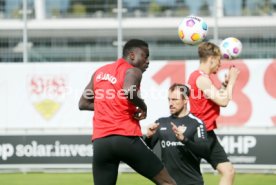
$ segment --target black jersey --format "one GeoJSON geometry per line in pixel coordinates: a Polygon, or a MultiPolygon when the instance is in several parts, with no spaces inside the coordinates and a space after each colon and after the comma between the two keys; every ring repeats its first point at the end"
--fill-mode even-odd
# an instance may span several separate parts
{"type": "Polygon", "coordinates": [[[202,121],[193,115],[190,113],[184,117],[177,118],[173,116],[161,118],[156,121],[159,125],[158,129],[154,135],[150,139],[146,138],[145,141],[149,147],[153,148],[156,144],[159,139],[161,147],[161,156],[162,160],[170,174],[174,179],[178,185],[186,185],[203,184],[203,180],[202,175],[200,169],[200,164],[201,158],[207,157],[209,153],[209,146],[207,140],[206,130],[204,125],[202,121]],[[184,133],[185,138],[183,142],[178,141],[172,129],[171,121],[177,126],[183,125],[187,127],[184,133]]]}

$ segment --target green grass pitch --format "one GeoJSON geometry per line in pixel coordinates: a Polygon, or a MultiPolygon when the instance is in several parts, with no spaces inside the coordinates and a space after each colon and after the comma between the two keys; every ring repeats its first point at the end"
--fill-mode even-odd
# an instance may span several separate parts
{"type": "MultiPolygon", "coordinates": [[[[59,173],[25,173],[27,174],[18,173],[8,174],[3,172],[0,176],[0,184],[3,185],[93,185],[92,175],[88,173],[65,173],[67,174],[59,173]]],[[[235,185],[275,185],[276,181],[276,175],[268,174],[237,174],[235,180],[235,185]]],[[[153,185],[155,184],[141,176],[136,173],[122,173],[118,175],[117,185],[153,185]]],[[[204,174],[205,185],[214,185],[218,184],[219,179],[218,175],[211,174],[207,173],[209,174],[204,174]]]]}

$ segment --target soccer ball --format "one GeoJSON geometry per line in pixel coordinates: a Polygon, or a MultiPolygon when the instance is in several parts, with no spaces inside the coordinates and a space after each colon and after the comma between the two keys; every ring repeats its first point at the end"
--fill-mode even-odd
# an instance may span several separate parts
{"type": "Polygon", "coordinates": [[[242,50],[242,44],[239,39],[232,37],[230,37],[223,40],[220,45],[221,55],[222,53],[222,58],[227,59],[232,59],[236,58],[241,54],[242,50]]]}
{"type": "Polygon", "coordinates": [[[185,17],[180,23],[178,27],[178,33],[180,40],[186,44],[194,45],[199,43],[203,41],[205,38],[207,34],[208,29],[208,25],[206,23],[201,17],[193,16],[187,16],[189,17],[185,17]]]}

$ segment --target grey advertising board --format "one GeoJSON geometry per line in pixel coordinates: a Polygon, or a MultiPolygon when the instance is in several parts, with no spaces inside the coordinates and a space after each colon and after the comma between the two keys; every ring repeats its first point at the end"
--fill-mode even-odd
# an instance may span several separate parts
{"type": "MultiPolygon", "coordinates": [[[[90,135],[12,135],[2,135],[0,138],[0,164],[5,164],[6,166],[10,164],[55,164],[91,164],[93,155],[93,147],[90,135]]],[[[230,159],[234,164],[245,165],[263,165],[276,166],[276,146],[275,148],[276,135],[254,134],[245,135],[229,134],[218,134],[219,139],[230,159]]],[[[154,150],[160,157],[160,147],[157,146],[154,150]]]]}

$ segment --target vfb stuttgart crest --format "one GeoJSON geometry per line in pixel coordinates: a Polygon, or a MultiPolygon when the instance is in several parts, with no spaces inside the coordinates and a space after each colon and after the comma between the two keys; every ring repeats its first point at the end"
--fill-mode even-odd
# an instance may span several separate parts
{"type": "Polygon", "coordinates": [[[28,89],[31,101],[33,105],[36,110],[44,119],[49,120],[57,113],[65,99],[66,94],[67,90],[67,85],[65,76],[59,75],[34,75],[29,78],[28,83],[28,89]]]}

